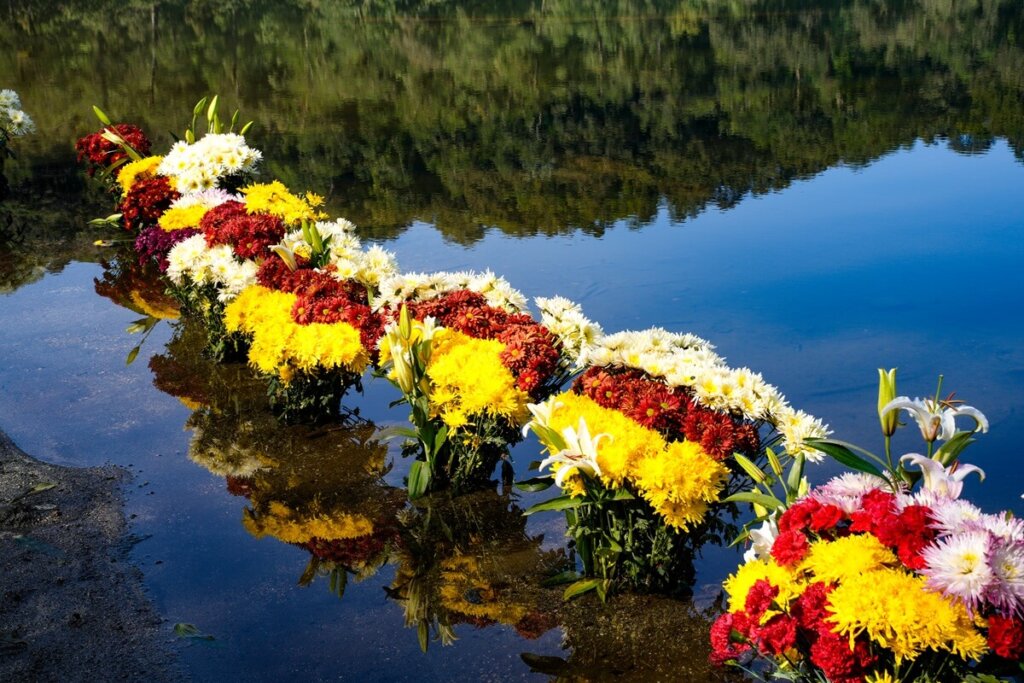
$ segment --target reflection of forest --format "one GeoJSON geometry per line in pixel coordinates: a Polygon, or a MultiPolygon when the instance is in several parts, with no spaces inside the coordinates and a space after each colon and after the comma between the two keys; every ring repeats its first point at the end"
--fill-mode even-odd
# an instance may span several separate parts
{"type": "Polygon", "coordinates": [[[75,136],[93,127],[87,105],[95,101],[158,132],[181,129],[189,105],[203,93],[220,92],[258,122],[254,141],[266,152],[268,171],[293,184],[331,193],[336,210],[383,236],[418,218],[433,220],[452,239],[471,242],[487,224],[511,233],[596,231],[619,217],[649,218],[664,197],[676,216],[691,215],[711,203],[728,206],[749,192],[765,192],[838,163],[864,163],[918,138],[946,137],[965,152],[983,148],[995,137],[1006,137],[1020,156],[1024,152],[1024,52],[1014,39],[1024,28],[1024,9],[1018,0],[923,1],[900,3],[854,0],[828,3],[694,0],[509,2],[503,10],[450,9],[450,3],[261,1],[133,2],[113,13],[106,3],[15,0],[0,30],[6,50],[0,60],[43,132],[22,146],[33,154],[66,158],[75,136]]]}

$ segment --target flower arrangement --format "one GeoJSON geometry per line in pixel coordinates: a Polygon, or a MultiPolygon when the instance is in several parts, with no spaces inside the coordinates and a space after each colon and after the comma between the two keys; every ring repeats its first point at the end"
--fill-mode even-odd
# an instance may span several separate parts
{"type": "Polygon", "coordinates": [[[559,331],[582,371],[571,390],[529,407],[534,416],[529,424],[550,456],[539,464],[550,472],[521,485],[530,490],[541,490],[553,484],[563,490],[561,496],[533,507],[528,513],[564,509],[571,537],[583,563],[583,576],[566,590],[566,598],[594,589],[603,597],[611,590],[624,586],[662,591],[673,591],[678,563],[686,558],[687,536],[699,531],[715,502],[738,499],[721,495],[730,477],[729,461],[747,467],[768,447],[779,440],[792,457],[821,456],[803,445],[805,436],[828,432],[820,422],[789,407],[778,391],[749,369],[730,369],[705,340],[688,334],[674,334],[660,329],[604,335],[570,301],[538,299],[544,322],[559,331]],[[760,432],[767,427],[775,430],[772,438],[763,444],[760,432]]]}
{"type": "Polygon", "coordinates": [[[879,416],[886,443],[886,458],[841,442],[822,440],[810,444],[859,471],[845,474],[800,495],[791,482],[784,486],[788,497],[773,504],[767,488],[761,501],[773,511],[749,537],[754,541],[741,567],[725,583],[729,609],[712,626],[713,662],[745,667],[790,680],[867,681],[988,681],[1017,671],[1024,649],[1024,525],[1008,513],[986,514],[961,496],[965,476],[982,471],[959,461],[959,455],[976,434],[989,428],[983,413],[951,399],[895,397],[895,371],[881,372],[879,416]],[[929,455],[907,454],[893,464],[889,441],[899,425],[895,413],[905,409],[919,424],[929,455]],[[970,417],[975,423],[969,431],[956,431],[955,418],[970,417]]]}
{"type": "Polygon", "coordinates": [[[405,295],[397,320],[389,324],[380,343],[381,363],[386,366],[388,378],[399,388],[410,407],[413,428],[402,433],[416,440],[413,451],[416,455],[409,477],[410,498],[447,488],[460,492],[487,485],[497,463],[508,458],[508,447],[521,438],[520,429],[528,417],[527,404],[551,393],[564,381],[569,367],[557,338],[520,309],[523,297],[503,281],[488,273],[482,275],[441,273],[433,276],[404,276],[400,281],[386,280],[381,284],[381,300],[394,307],[396,299],[405,295]]]}
{"type": "Polygon", "coordinates": [[[285,419],[318,419],[336,414],[343,394],[352,386],[359,387],[363,371],[375,360],[383,318],[368,306],[379,281],[397,270],[393,255],[377,247],[363,250],[348,221],[307,223],[304,218],[300,229],[287,234],[272,248],[277,255],[263,260],[256,274],[256,284],[247,288],[225,309],[223,319],[226,333],[244,336],[250,343],[248,354],[249,363],[269,379],[271,398],[285,419]]]}

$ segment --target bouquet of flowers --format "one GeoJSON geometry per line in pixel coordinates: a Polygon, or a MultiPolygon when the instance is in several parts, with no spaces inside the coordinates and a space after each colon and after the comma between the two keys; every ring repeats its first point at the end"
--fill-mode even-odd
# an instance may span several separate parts
{"type": "Polygon", "coordinates": [[[491,274],[439,273],[432,275],[404,275],[383,281],[376,307],[399,311],[398,319],[388,326],[380,343],[381,364],[387,368],[387,377],[400,389],[411,410],[410,420],[415,428],[402,432],[416,441],[409,452],[416,452],[408,482],[411,499],[447,487],[458,493],[487,485],[498,461],[508,458],[509,445],[521,439],[520,429],[528,416],[527,405],[549,394],[564,381],[569,368],[557,338],[523,311],[526,300],[503,280],[491,274]]]}
{"type": "Polygon", "coordinates": [[[814,445],[860,472],[844,474],[780,506],[750,536],[754,542],[741,567],[725,582],[729,608],[712,627],[713,662],[755,668],[785,680],[874,681],[998,681],[998,676],[1019,673],[1024,644],[1024,525],[1009,513],[987,514],[961,496],[965,476],[982,471],[957,459],[973,436],[989,427],[981,412],[952,400],[895,398],[895,372],[881,373],[879,413],[886,444],[886,459],[845,443],[825,440],[814,445]],[[889,440],[897,428],[896,413],[904,409],[916,419],[928,448],[928,455],[909,454],[892,464],[889,440]],[[958,431],[954,422],[959,415],[975,420],[971,431],[958,431]]]}
{"type": "MultiPolygon", "coordinates": [[[[826,434],[826,428],[817,420],[791,409],[776,389],[751,370],[729,368],[708,342],[692,335],[655,329],[600,336],[573,344],[577,365],[584,369],[570,390],[530,407],[534,417],[529,424],[550,456],[539,464],[550,472],[521,485],[535,491],[555,484],[563,495],[532,507],[528,512],[565,510],[569,532],[583,563],[584,577],[566,589],[567,598],[595,589],[603,599],[608,591],[623,585],[667,592],[675,589],[689,538],[702,530],[711,506],[720,501],[731,473],[730,462],[745,469],[776,440],[794,457],[804,458],[809,451],[802,443],[806,437],[826,434]],[[771,428],[777,431],[765,442],[760,431],[771,428]]],[[[562,300],[539,300],[544,322],[571,339],[586,340],[578,307],[562,300]]]]}
{"type": "Polygon", "coordinates": [[[393,255],[376,246],[363,250],[350,222],[341,219],[334,221],[301,222],[299,228],[284,235],[280,242],[270,247],[276,255],[263,260],[256,273],[256,284],[247,288],[224,309],[225,332],[241,336],[250,342],[248,356],[250,364],[268,378],[272,402],[285,419],[319,419],[336,414],[343,394],[352,386],[359,386],[363,371],[376,359],[376,347],[383,325],[383,317],[369,308],[380,281],[397,271],[393,255]]]}

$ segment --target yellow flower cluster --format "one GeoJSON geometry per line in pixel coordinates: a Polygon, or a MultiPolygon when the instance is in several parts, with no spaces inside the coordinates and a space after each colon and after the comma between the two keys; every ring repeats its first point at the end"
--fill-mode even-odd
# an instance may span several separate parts
{"type": "Polygon", "coordinates": [[[514,425],[521,424],[528,416],[529,395],[517,388],[514,376],[502,362],[500,355],[506,346],[499,341],[477,339],[452,329],[439,329],[433,336],[431,357],[425,372],[431,383],[430,398],[432,416],[439,416],[451,430],[456,430],[468,424],[474,415],[486,414],[504,418],[514,425]]]}
{"type": "Polygon", "coordinates": [[[165,231],[170,232],[183,229],[198,227],[203,217],[209,210],[207,206],[201,205],[191,205],[193,206],[175,207],[170,208],[159,217],[158,222],[159,227],[165,231]]]}
{"type": "Polygon", "coordinates": [[[447,610],[473,617],[487,619],[500,623],[514,625],[526,616],[529,610],[526,606],[512,603],[498,594],[483,572],[478,558],[471,555],[456,555],[446,559],[441,563],[440,596],[442,603],[447,610]]]}
{"type": "Polygon", "coordinates": [[[338,368],[361,374],[369,364],[369,356],[361,343],[358,330],[346,323],[300,325],[293,320],[291,311],[297,297],[293,294],[272,290],[256,285],[247,288],[225,308],[224,319],[227,332],[241,332],[252,337],[248,362],[263,372],[276,375],[288,383],[296,370],[307,372],[317,369],[331,369],[338,368]]]}
{"type": "MultiPolygon", "coordinates": [[[[813,542],[805,558],[794,568],[781,567],[771,558],[747,562],[725,581],[724,587],[729,596],[728,607],[730,612],[743,611],[749,591],[762,578],[780,590],[774,604],[787,613],[793,602],[813,583],[824,583],[834,586],[828,596],[828,622],[834,625],[833,631],[849,638],[852,647],[855,638],[864,634],[877,645],[892,652],[897,666],[904,660],[913,661],[926,650],[951,652],[964,659],[980,659],[987,651],[987,643],[963,605],[929,589],[925,579],[905,569],[895,555],[872,535],[864,534],[830,540],[824,539],[813,542]]],[[[883,675],[876,680],[888,680],[883,675]]]]}
{"type": "Polygon", "coordinates": [[[127,195],[135,183],[141,180],[152,178],[157,175],[157,168],[163,160],[163,156],[150,156],[140,160],[128,162],[122,166],[117,175],[117,180],[122,190],[122,195],[127,195]]]}
{"type": "Polygon", "coordinates": [[[338,540],[362,537],[373,533],[373,523],[368,519],[360,515],[340,512],[325,512],[314,510],[304,514],[294,510],[281,501],[271,501],[266,511],[260,514],[246,509],[243,523],[247,531],[257,538],[270,536],[287,543],[305,543],[315,538],[327,540],[338,540]]]}
{"type": "Polygon", "coordinates": [[[567,391],[557,398],[547,426],[559,433],[568,428],[576,428],[582,417],[593,436],[606,433],[609,438],[601,438],[597,446],[597,459],[603,483],[610,488],[618,488],[631,483],[669,525],[684,531],[703,520],[710,504],[717,501],[728,475],[728,470],[704,451],[699,444],[687,441],[667,442],[660,434],[637,423],[618,411],[603,407],[587,397],[567,391]]]}
{"type": "Polygon", "coordinates": [[[832,614],[827,620],[836,625],[835,631],[852,639],[865,631],[870,639],[893,652],[897,666],[904,660],[912,660],[926,650],[949,651],[964,659],[980,659],[987,650],[987,640],[977,630],[965,607],[927,588],[925,579],[900,568],[884,568],[849,576],[829,594],[832,614]]]}
{"type": "Polygon", "coordinates": [[[173,301],[166,298],[155,301],[147,301],[143,293],[133,289],[130,293],[131,302],[138,310],[145,315],[162,320],[177,320],[180,316],[180,311],[177,305],[173,301]]]}
{"type": "Polygon", "coordinates": [[[276,180],[270,183],[254,184],[241,189],[246,198],[246,208],[249,213],[265,213],[280,217],[286,224],[297,225],[303,220],[315,221],[327,218],[327,214],[317,209],[325,202],[321,196],[311,193],[307,193],[301,197],[291,193],[283,183],[276,180]]]}

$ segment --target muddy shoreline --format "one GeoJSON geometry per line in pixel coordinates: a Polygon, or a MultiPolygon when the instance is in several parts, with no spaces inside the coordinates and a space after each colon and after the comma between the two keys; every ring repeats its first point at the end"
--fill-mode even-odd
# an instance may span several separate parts
{"type": "Polygon", "coordinates": [[[23,453],[4,433],[0,432],[0,659],[0,680],[51,681],[108,680],[180,681],[184,679],[175,657],[172,629],[157,613],[143,590],[141,571],[130,562],[129,553],[136,539],[131,536],[124,515],[123,488],[130,475],[122,467],[68,468],[45,464],[23,453]]]}

